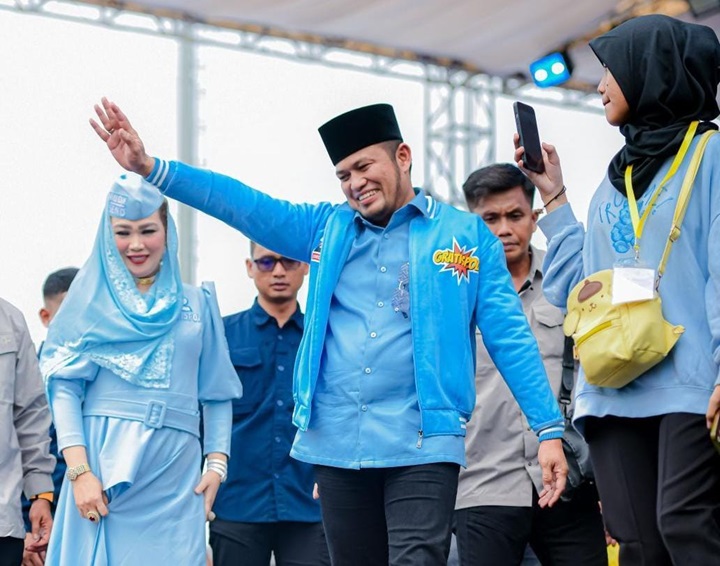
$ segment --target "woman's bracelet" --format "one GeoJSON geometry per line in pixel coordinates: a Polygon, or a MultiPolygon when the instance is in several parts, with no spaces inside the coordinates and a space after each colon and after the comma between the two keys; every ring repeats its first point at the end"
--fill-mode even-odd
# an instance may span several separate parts
{"type": "Polygon", "coordinates": [[[207,459],[206,464],[206,468],[209,472],[211,470],[217,473],[220,476],[222,484],[227,478],[227,462],[216,458],[207,459]]]}
{"type": "Polygon", "coordinates": [[[567,190],[565,185],[564,184],[560,191],[547,202],[543,203],[546,210],[547,212],[547,208],[549,204],[550,204],[564,194],[565,194],[566,190],[567,190]]]}

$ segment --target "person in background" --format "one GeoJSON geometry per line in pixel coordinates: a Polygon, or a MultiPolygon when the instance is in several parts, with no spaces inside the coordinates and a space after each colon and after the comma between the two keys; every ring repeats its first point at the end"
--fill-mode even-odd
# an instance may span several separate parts
{"type": "Polygon", "coordinates": [[[227,481],[221,486],[213,508],[217,518],[210,524],[210,540],[216,566],[268,566],[273,553],[276,566],[329,566],[329,558],[323,531],[319,504],[312,499],[313,479],[312,466],[291,458],[289,453],[296,430],[292,423],[292,371],[303,330],[304,318],[297,301],[297,295],[308,269],[307,264],[282,256],[251,241],[250,256],[245,262],[247,271],[259,294],[250,309],[223,318],[232,362],[243,385],[243,398],[233,402],[232,459],[229,464],[227,481]]]}
{"type": "Polygon", "coordinates": [[[0,299],[0,474],[2,478],[0,482],[0,566],[18,566],[22,563],[26,536],[21,507],[21,492],[30,500],[29,517],[30,525],[29,540],[26,549],[28,553],[42,553],[47,547],[53,524],[51,509],[54,501],[52,475],[56,459],[51,455],[49,431],[51,420],[35,350],[23,315],[7,301],[0,299]]]}
{"type": "MultiPolygon", "coordinates": [[[[460,471],[455,517],[456,532],[461,566],[480,566],[484,564],[520,565],[529,543],[542,564],[558,566],[607,566],[604,530],[595,486],[587,482],[574,492],[570,501],[562,499],[552,508],[540,508],[537,495],[542,491],[542,477],[537,458],[539,443],[484,346],[482,334],[477,333],[476,406],[465,437],[467,468],[460,471]]],[[[470,211],[480,216],[489,228],[502,242],[508,269],[538,345],[555,396],[559,396],[565,339],[562,327],[564,316],[561,310],[547,302],[542,292],[544,252],[531,244],[539,212],[532,209],[535,187],[515,164],[493,164],[474,171],[463,184],[463,191],[470,211]]]]}
{"type": "MultiPolygon", "coordinates": [[[[620,389],[591,386],[581,370],[576,388],[574,422],[588,442],[608,533],[619,542],[619,563],[623,566],[689,566],[716,564],[720,555],[720,456],[707,433],[720,407],[720,191],[718,187],[720,135],[710,137],[696,176],[679,237],[673,247],[657,291],[662,301],[663,316],[673,324],[684,325],[684,332],[666,358],[620,389]]],[[[610,162],[607,173],[591,199],[586,230],[568,204],[558,153],[552,145],[543,143],[545,174],[525,171],[539,191],[548,213],[538,224],[548,239],[543,288],[548,301],[563,309],[574,286],[595,272],[627,266],[657,270],[670,233],[678,195],[701,134],[718,128],[712,121],[720,114],[716,98],[720,72],[720,43],[713,28],[659,15],[633,18],[589,42],[605,71],[597,87],[608,123],[620,129],[626,143],[610,162]]],[[[517,137],[515,159],[521,168],[523,150],[517,137]]]]}
{"type": "Polygon", "coordinates": [[[241,386],[230,362],[213,287],[193,287],[182,284],[177,256],[177,232],[166,201],[156,189],[135,175],[122,175],[113,185],[107,197],[91,256],[76,277],[49,330],[40,361],[47,384],[48,396],[67,469],[55,517],[55,526],[45,562],[51,566],[93,566],[99,564],[169,564],[203,566],[206,562],[205,522],[220,484],[225,478],[230,447],[232,400],[241,394],[241,386]],[[199,440],[200,404],[204,419],[204,444],[202,452],[199,440]],[[201,454],[206,455],[206,472],[200,470],[201,454]]]}
{"type": "MultiPolygon", "coordinates": [[[[45,280],[42,287],[43,301],[43,306],[39,311],[39,317],[44,327],[47,328],[58,310],[78,270],[74,267],[68,267],[50,273],[45,280]]],[[[24,522],[26,527],[25,548],[23,556],[23,566],[43,566],[46,552],[32,552],[33,539],[29,514],[31,503],[23,496],[22,501],[24,522]]],[[[56,464],[52,475],[54,487],[53,493],[54,501],[58,501],[60,491],[66,468],[64,459],[58,450],[56,432],[53,424],[51,424],[49,431],[51,441],[50,452],[56,459],[56,464]]],[[[42,342],[37,352],[40,356],[42,349],[42,342]]]]}
{"type": "MultiPolygon", "coordinates": [[[[40,319],[44,327],[48,328],[54,317],[61,305],[79,269],[75,267],[68,267],[60,269],[49,274],[43,284],[42,290],[43,296],[43,306],[38,313],[40,319]]],[[[39,354],[40,354],[42,347],[41,343],[39,354]]]]}

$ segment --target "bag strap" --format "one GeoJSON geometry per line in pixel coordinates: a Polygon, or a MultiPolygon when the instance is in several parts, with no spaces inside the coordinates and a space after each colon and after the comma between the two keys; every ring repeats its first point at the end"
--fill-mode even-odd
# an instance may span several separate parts
{"type": "Polygon", "coordinates": [[[562,374],[561,385],[558,399],[564,416],[567,420],[569,417],[569,407],[571,403],[572,392],[574,385],[575,359],[574,358],[574,341],[572,337],[565,337],[562,364],[562,374]]]}
{"type": "Polygon", "coordinates": [[[706,147],[710,137],[718,132],[713,129],[704,133],[701,137],[694,152],[684,179],[678,198],[669,235],[658,267],[657,274],[656,289],[665,271],[667,261],[673,244],[680,236],[681,232],[681,226],[686,212],[696,175],[706,147]]]}

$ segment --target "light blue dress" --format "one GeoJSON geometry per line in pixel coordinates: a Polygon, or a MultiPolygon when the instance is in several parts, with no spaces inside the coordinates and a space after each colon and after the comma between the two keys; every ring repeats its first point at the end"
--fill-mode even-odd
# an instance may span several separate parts
{"type": "Polygon", "coordinates": [[[157,189],[137,176],[123,175],[114,183],[108,195],[91,256],[76,277],[50,327],[40,360],[57,432],[59,450],[84,445],[92,472],[101,482],[108,501],[109,516],[94,524],[76,509],[72,485],[66,479],[61,491],[46,560],[46,566],[205,565],[205,521],[203,496],[194,493],[201,471],[200,410],[202,404],[205,435],[204,453],[219,452],[229,455],[232,418],[232,399],[241,396],[242,389],[230,360],[218,306],[212,286],[197,288],[182,285],[177,257],[177,234],[172,217],[167,215],[166,248],[152,287],[141,294],[119,252],[113,231],[112,217],[135,221],[148,218],[161,208],[164,199],[157,189]]]}
{"type": "Polygon", "coordinates": [[[204,565],[206,552],[203,496],[192,492],[200,479],[202,462],[198,426],[198,401],[204,406],[204,451],[229,453],[232,412],[231,399],[240,395],[239,382],[227,356],[224,336],[215,298],[210,291],[184,285],[182,314],[175,330],[175,346],[169,389],[139,387],[84,358],[80,358],[56,373],[48,383],[48,393],[58,432],[59,448],[81,444],[86,446],[90,468],[101,481],[109,502],[109,515],[96,524],[80,516],[76,507],[71,483],[66,479],[62,487],[46,562],[46,566],[204,565]]]}

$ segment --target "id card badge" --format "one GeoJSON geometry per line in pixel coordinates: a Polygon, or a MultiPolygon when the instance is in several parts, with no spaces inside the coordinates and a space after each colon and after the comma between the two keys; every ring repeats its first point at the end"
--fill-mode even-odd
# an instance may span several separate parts
{"type": "Polygon", "coordinates": [[[653,299],[655,295],[655,285],[656,273],[655,269],[644,266],[640,261],[631,260],[627,262],[616,263],[613,268],[612,293],[612,304],[614,305],[653,299]]]}

